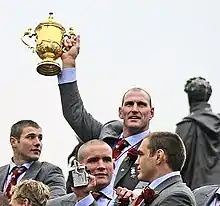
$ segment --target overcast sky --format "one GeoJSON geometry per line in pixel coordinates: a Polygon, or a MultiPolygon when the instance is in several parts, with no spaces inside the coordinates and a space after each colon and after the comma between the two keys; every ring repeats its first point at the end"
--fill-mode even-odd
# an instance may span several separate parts
{"type": "Polygon", "coordinates": [[[0,165],[8,163],[12,154],[9,142],[9,132],[12,124],[22,119],[31,119],[36,121],[42,126],[44,134],[44,146],[41,160],[49,161],[61,167],[66,175],[67,171],[66,167],[67,157],[76,143],[74,133],[65,120],[62,114],[59,92],[56,77],[47,77],[39,75],[36,71],[36,66],[39,61],[38,57],[29,50],[20,40],[21,35],[30,27],[34,28],[42,21],[46,20],[49,12],[54,12],[54,18],[67,28],[73,26],[81,37],[81,52],[77,62],[77,77],[81,95],[87,110],[103,123],[112,119],[117,119],[118,109],[123,93],[132,86],[141,86],[151,93],[155,109],[155,116],[151,124],[151,131],[162,130],[174,131],[175,125],[182,117],[188,114],[188,108],[186,96],[183,90],[186,80],[191,77],[200,75],[208,79],[213,87],[213,94],[211,100],[214,111],[220,112],[220,98],[218,92],[220,84],[219,79],[220,57],[220,0],[214,0],[153,0],[101,0],[85,1],[67,0],[63,1],[41,0],[36,1],[24,0],[17,1],[2,1],[0,9],[1,69],[0,81],[1,95],[0,119],[1,123],[0,165]]]}

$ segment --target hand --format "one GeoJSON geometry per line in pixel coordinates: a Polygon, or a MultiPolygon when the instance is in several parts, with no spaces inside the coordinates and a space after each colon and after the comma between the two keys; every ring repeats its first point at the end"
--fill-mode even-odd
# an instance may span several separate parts
{"type": "Polygon", "coordinates": [[[133,195],[133,191],[129,190],[126,188],[119,187],[116,189],[116,193],[118,197],[119,201],[125,199],[123,200],[128,199],[132,201],[136,198],[134,194],[133,195]]]}
{"type": "Polygon", "coordinates": [[[64,40],[64,46],[67,51],[68,52],[64,52],[61,57],[63,66],[63,68],[71,68],[75,67],[75,61],[79,53],[80,47],[80,37],[79,35],[77,36],[71,36],[71,38],[69,39],[64,40]]]}
{"type": "Polygon", "coordinates": [[[94,188],[96,185],[96,181],[95,176],[89,175],[89,184],[87,186],[77,187],[73,188],[72,186],[72,191],[76,194],[77,200],[80,200],[89,195],[90,191],[94,190],[94,188]]]}

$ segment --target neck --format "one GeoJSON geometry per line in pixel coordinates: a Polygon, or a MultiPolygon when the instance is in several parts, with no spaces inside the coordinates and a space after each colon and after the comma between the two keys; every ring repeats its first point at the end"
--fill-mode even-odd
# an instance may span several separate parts
{"type": "Polygon", "coordinates": [[[17,156],[14,156],[12,159],[12,160],[16,165],[20,166],[28,162],[28,161],[22,159],[17,156]]]}
{"type": "Polygon", "coordinates": [[[133,135],[139,134],[147,130],[148,130],[148,126],[146,127],[143,129],[144,128],[139,129],[141,128],[128,128],[124,127],[123,130],[123,137],[126,138],[133,135]]]}
{"type": "Polygon", "coordinates": [[[150,182],[151,182],[163,176],[172,172],[173,172],[170,168],[166,167],[161,169],[160,169],[156,172],[154,176],[150,182]]]}
{"type": "Polygon", "coordinates": [[[190,113],[193,112],[194,112],[199,109],[210,108],[211,108],[210,104],[208,102],[202,101],[198,101],[200,102],[191,102],[189,103],[190,109],[190,113]]]}

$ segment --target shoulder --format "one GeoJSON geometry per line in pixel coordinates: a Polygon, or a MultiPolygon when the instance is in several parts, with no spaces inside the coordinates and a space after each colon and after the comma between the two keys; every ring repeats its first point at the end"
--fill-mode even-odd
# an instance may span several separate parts
{"type": "Polygon", "coordinates": [[[162,202],[166,201],[175,202],[179,204],[182,200],[184,203],[184,201],[188,202],[193,205],[195,204],[195,198],[193,194],[193,193],[189,187],[187,187],[185,183],[179,182],[167,188],[163,191],[161,193],[161,199],[164,201],[162,202]]]}
{"type": "Polygon", "coordinates": [[[66,204],[64,205],[69,205],[67,204],[68,202],[72,205],[75,205],[73,204],[75,200],[76,202],[76,197],[74,193],[70,193],[72,194],[63,195],[65,196],[58,197],[54,199],[52,199],[47,202],[47,206],[61,205],[61,202],[63,202],[66,204]]]}
{"type": "Polygon", "coordinates": [[[35,167],[39,167],[41,172],[51,173],[52,172],[61,173],[62,175],[62,171],[61,168],[51,163],[43,161],[44,162],[37,161],[32,164],[34,164],[33,166],[35,167]]]}
{"type": "Polygon", "coordinates": [[[191,117],[192,116],[189,116],[185,117],[175,125],[180,126],[184,124],[189,124],[193,123],[193,121],[191,117]]]}
{"type": "Polygon", "coordinates": [[[195,196],[200,195],[205,195],[209,193],[215,191],[213,190],[217,190],[220,186],[218,185],[207,185],[205,186],[204,186],[197,188],[194,190],[193,191],[193,192],[195,196]]]}
{"type": "Polygon", "coordinates": [[[0,166],[0,170],[6,168],[10,166],[9,164],[5,164],[7,165],[0,166]]]}
{"type": "Polygon", "coordinates": [[[39,163],[41,163],[41,168],[48,169],[61,169],[59,167],[51,163],[44,161],[39,163]]]}
{"type": "Polygon", "coordinates": [[[121,121],[117,120],[112,120],[108,122],[103,125],[101,131],[100,136],[102,139],[111,138],[109,139],[114,138],[112,139],[117,138],[118,138],[118,136],[122,133],[123,129],[123,123],[121,121]]]}

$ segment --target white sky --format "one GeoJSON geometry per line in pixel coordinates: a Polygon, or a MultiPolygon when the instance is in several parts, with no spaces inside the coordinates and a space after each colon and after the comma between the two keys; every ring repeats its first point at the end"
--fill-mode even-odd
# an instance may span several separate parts
{"type": "Polygon", "coordinates": [[[44,146],[41,160],[45,160],[60,166],[67,176],[66,164],[68,155],[72,150],[76,142],[73,131],[64,119],[62,113],[59,93],[56,77],[47,77],[39,75],[36,71],[36,66],[39,59],[20,40],[21,35],[30,27],[34,28],[42,21],[47,19],[49,12],[54,12],[54,17],[67,28],[74,26],[76,30],[81,36],[81,52],[77,62],[77,78],[82,98],[87,109],[96,118],[104,123],[109,120],[118,118],[117,113],[123,93],[132,86],[141,86],[151,93],[155,109],[155,116],[151,125],[151,130],[174,130],[175,123],[188,113],[187,99],[183,90],[186,80],[191,77],[200,75],[206,78],[211,82],[214,91],[211,100],[214,111],[219,112],[220,97],[217,92],[220,85],[219,79],[220,57],[220,15],[219,10],[220,0],[162,0],[158,1],[148,0],[102,0],[84,1],[68,0],[64,1],[52,0],[41,0],[35,1],[25,0],[1,1],[0,11],[1,67],[0,85],[1,91],[1,99],[0,116],[1,124],[0,165],[7,164],[12,154],[9,142],[9,134],[11,125],[20,119],[32,119],[36,121],[43,127],[44,137],[44,146]]]}

